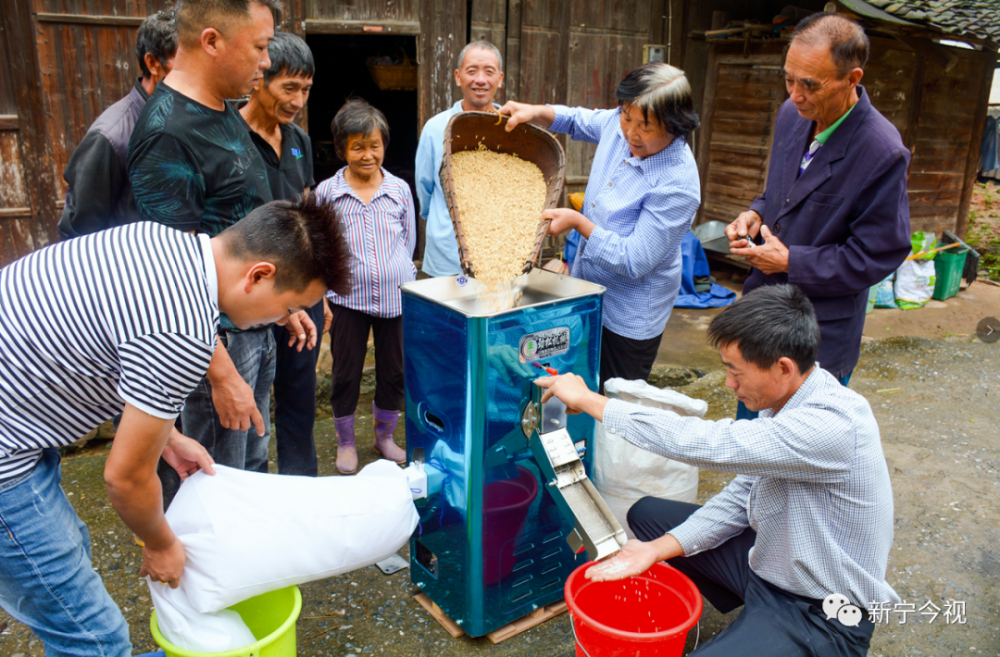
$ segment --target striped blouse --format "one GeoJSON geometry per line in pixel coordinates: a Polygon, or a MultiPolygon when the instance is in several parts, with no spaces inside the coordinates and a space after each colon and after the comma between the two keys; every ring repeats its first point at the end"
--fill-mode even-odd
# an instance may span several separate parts
{"type": "Polygon", "coordinates": [[[188,396],[207,371],[215,346],[219,317],[216,266],[207,235],[189,235],[159,224],[140,222],[70,240],[34,252],[0,270],[0,483],[29,473],[41,457],[43,449],[68,445],[123,410],[125,402],[157,418],[175,418],[188,396]]]}
{"type": "Polygon", "coordinates": [[[353,260],[351,269],[354,285],[352,293],[346,296],[327,293],[333,303],[378,317],[389,318],[398,316],[402,313],[400,284],[415,280],[416,270],[412,260],[417,238],[413,200],[409,186],[401,179],[382,169],[383,182],[369,204],[365,205],[347,183],[344,174],[345,166],[336,175],[320,184],[315,192],[320,200],[333,202],[342,215],[353,260]]]}

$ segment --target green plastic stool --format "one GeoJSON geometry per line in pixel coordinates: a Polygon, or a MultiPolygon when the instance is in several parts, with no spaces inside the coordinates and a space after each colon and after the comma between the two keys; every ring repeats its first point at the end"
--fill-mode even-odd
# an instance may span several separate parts
{"type": "Polygon", "coordinates": [[[296,657],[296,623],[302,608],[302,599],[300,591],[296,585],[254,597],[229,607],[240,615],[252,633],[258,640],[254,643],[235,650],[208,653],[191,651],[176,647],[163,637],[158,627],[156,612],[152,613],[150,624],[153,637],[156,642],[165,652],[167,657],[296,657]]]}

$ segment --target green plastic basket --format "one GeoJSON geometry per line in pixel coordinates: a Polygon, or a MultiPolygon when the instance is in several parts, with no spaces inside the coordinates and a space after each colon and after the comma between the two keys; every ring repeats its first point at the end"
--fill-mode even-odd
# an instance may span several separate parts
{"type": "Polygon", "coordinates": [[[933,295],[933,299],[944,300],[955,296],[959,291],[967,254],[967,250],[963,246],[940,252],[934,257],[936,280],[933,295]]]}
{"type": "Polygon", "coordinates": [[[252,633],[258,640],[254,643],[235,650],[208,653],[192,651],[176,647],[163,637],[158,627],[156,612],[153,611],[150,622],[153,637],[156,642],[165,652],[167,657],[296,657],[296,623],[302,608],[302,599],[300,591],[296,585],[254,597],[229,607],[240,615],[252,633]]]}

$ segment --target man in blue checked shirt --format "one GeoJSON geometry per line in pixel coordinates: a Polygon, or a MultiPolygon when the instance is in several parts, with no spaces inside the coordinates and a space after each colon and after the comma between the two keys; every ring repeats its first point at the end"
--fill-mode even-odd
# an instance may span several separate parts
{"type": "Polygon", "coordinates": [[[579,246],[570,271],[573,276],[605,286],[600,376],[601,386],[611,377],[647,380],[659,348],[662,334],[680,288],[682,263],[681,245],[700,203],[700,183],[695,160],[685,140],[698,125],[689,84],[681,70],[663,63],[651,63],[630,72],[616,88],[617,109],[599,110],[507,102],[499,112],[510,117],[506,130],[528,121],[597,145],[581,213],[570,209],[549,209],[542,215],[551,219],[550,233],[556,235],[572,230],[580,234],[579,246]]]}
{"type": "Polygon", "coordinates": [[[605,430],[649,451],[692,465],[737,474],[730,484],[703,506],[647,497],[635,504],[628,513],[628,524],[639,540],[629,541],[615,558],[588,570],[585,576],[596,581],[638,576],[663,559],[690,577],[705,597],[724,614],[742,605],[745,609],[722,633],[693,653],[699,657],[718,657],[736,654],[759,656],[861,656],[867,654],[874,625],[863,612],[873,603],[897,603],[900,598],[884,578],[893,538],[893,495],[877,424],[866,399],[845,387],[815,362],[821,335],[812,305],[802,290],[788,284],[763,287],[741,298],[712,321],[708,333],[728,369],[726,384],[749,409],[760,412],[759,419],[708,421],[606,398],[587,389],[581,378],[571,374],[540,379],[536,383],[546,389],[542,402],[555,395],[574,412],[586,412],[605,424],[605,430]],[[860,608],[863,620],[855,627],[823,613],[823,600],[834,593],[860,608]]]}

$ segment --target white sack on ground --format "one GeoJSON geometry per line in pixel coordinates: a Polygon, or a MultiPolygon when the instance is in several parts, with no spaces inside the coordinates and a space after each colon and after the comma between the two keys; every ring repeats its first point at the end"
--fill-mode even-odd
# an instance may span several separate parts
{"type": "MultiPolygon", "coordinates": [[[[648,496],[692,503],[696,501],[699,471],[697,467],[681,463],[639,448],[619,436],[606,433],[602,423],[597,423],[595,437],[594,484],[630,539],[636,537],[627,525],[627,513],[630,507],[642,497],[648,496]]],[[[690,398],[673,390],[657,388],[643,381],[612,378],[605,383],[605,393],[609,398],[672,411],[683,416],[703,417],[707,410],[707,402],[690,398]]]]}
{"type": "Polygon", "coordinates": [[[165,516],[185,548],[187,560],[179,587],[184,596],[165,596],[156,590],[167,588],[153,582],[150,587],[163,635],[174,642],[164,622],[172,613],[160,611],[161,606],[185,604],[198,613],[213,613],[262,593],[347,572],[373,564],[396,553],[406,543],[418,523],[418,517],[404,471],[392,462],[381,460],[364,467],[356,476],[318,478],[262,474],[216,466],[217,475],[195,474],[182,485],[165,516]]]}

